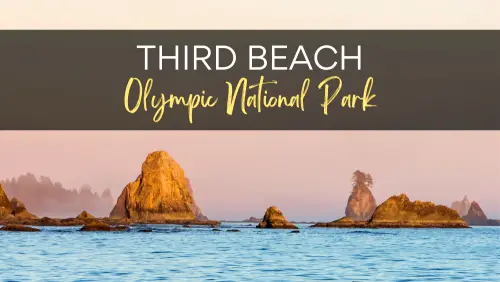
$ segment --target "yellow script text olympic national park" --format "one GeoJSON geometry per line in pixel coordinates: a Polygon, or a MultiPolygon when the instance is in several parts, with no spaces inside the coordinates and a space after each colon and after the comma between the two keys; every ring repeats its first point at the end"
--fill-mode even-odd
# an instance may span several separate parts
{"type": "MultiPolygon", "coordinates": [[[[198,108],[215,108],[219,100],[216,96],[208,95],[205,90],[187,95],[178,96],[172,93],[166,96],[162,91],[157,95],[151,95],[154,80],[150,78],[144,82],[137,78],[131,76],[125,88],[124,99],[125,110],[133,115],[142,107],[146,113],[150,107],[155,110],[153,117],[153,122],[158,123],[164,116],[166,107],[171,109],[177,106],[186,107],[189,123],[194,124],[194,111],[198,108]]],[[[242,114],[248,115],[248,109],[254,109],[259,113],[265,108],[296,108],[305,112],[305,99],[308,93],[311,82],[310,78],[305,78],[298,94],[290,96],[278,95],[270,95],[266,88],[278,84],[276,80],[266,80],[262,75],[257,83],[249,84],[248,79],[243,77],[235,84],[226,81],[227,89],[226,114],[231,116],[238,107],[242,114]]],[[[359,108],[364,111],[371,107],[378,106],[370,102],[377,96],[371,92],[374,82],[373,76],[366,80],[362,96],[353,93],[343,94],[342,98],[338,97],[343,87],[342,79],[337,76],[330,76],[321,81],[317,86],[323,97],[321,106],[324,115],[328,115],[329,106],[339,99],[341,107],[354,109],[359,108]]]]}

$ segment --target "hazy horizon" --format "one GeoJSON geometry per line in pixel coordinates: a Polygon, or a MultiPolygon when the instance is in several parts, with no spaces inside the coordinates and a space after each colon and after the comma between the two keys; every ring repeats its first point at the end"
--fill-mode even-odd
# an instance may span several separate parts
{"type": "Polygon", "coordinates": [[[261,217],[268,206],[277,205],[289,220],[304,221],[319,221],[332,220],[342,216],[351,190],[351,174],[358,169],[371,174],[374,179],[373,193],[378,205],[391,195],[405,193],[413,200],[431,201],[448,206],[467,195],[470,200],[477,201],[489,218],[500,218],[500,132],[416,131],[190,131],[3,131],[0,136],[0,180],[9,179],[29,172],[38,176],[45,176],[69,189],[78,189],[86,183],[99,193],[109,187],[115,201],[127,183],[135,180],[148,153],[158,150],[165,150],[181,165],[192,184],[197,202],[205,215],[212,219],[241,220],[252,216],[261,217]]]}

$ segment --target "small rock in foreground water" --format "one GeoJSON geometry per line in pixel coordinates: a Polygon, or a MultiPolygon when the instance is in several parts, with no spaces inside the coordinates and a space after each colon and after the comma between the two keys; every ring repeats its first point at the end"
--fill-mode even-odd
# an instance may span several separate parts
{"type": "Polygon", "coordinates": [[[35,228],[25,226],[18,224],[8,224],[0,228],[0,231],[4,231],[19,232],[40,232],[40,230],[35,228]]]}
{"type": "Polygon", "coordinates": [[[109,231],[107,232],[116,231],[126,231],[130,229],[126,226],[111,226],[105,223],[90,223],[92,224],[87,224],[83,226],[80,230],[81,231],[109,231]]]}

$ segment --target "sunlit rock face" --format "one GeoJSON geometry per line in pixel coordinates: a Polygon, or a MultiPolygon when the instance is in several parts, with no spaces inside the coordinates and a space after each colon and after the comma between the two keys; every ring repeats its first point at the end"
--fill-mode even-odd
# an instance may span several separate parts
{"type": "Polygon", "coordinates": [[[378,226],[382,227],[386,226],[415,227],[467,227],[467,223],[461,218],[457,211],[443,205],[436,205],[431,202],[426,202],[418,201],[411,202],[405,194],[391,197],[377,207],[368,223],[372,226],[378,226]]]}
{"type": "Polygon", "coordinates": [[[12,210],[11,204],[1,184],[0,185],[0,219],[5,218],[11,216],[12,210]]]}
{"type": "Polygon", "coordinates": [[[193,197],[189,190],[189,185],[183,170],[177,162],[164,151],[158,151],[149,154],[142,165],[141,173],[135,181],[128,184],[124,189],[118,199],[116,204],[109,217],[116,218],[126,218],[142,220],[194,220],[196,216],[192,209],[192,205],[196,205],[193,197]]]}
{"type": "Polygon", "coordinates": [[[287,221],[282,212],[277,207],[273,206],[272,206],[267,209],[265,214],[262,220],[257,226],[257,228],[264,228],[285,229],[297,229],[297,227],[293,224],[287,221]]]}

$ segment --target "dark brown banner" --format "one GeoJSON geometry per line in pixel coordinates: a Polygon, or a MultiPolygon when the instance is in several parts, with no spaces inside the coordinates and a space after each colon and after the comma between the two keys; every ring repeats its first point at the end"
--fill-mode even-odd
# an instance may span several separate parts
{"type": "Polygon", "coordinates": [[[339,130],[496,130],[500,128],[499,110],[500,50],[500,31],[221,31],[0,31],[0,129],[5,130],[339,130]]]}

